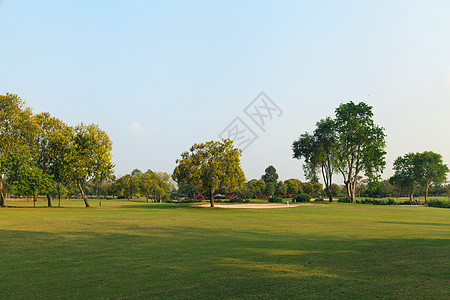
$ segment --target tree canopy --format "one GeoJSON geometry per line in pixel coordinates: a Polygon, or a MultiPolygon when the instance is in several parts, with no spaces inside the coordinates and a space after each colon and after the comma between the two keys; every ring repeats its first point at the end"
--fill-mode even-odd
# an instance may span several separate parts
{"type": "Polygon", "coordinates": [[[317,182],[318,178],[317,173],[320,172],[325,184],[325,190],[329,198],[329,201],[332,201],[332,193],[331,188],[332,180],[332,176],[334,172],[334,167],[333,160],[335,155],[336,145],[336,133],[334,129],[335,123],[331,118],[326,118],[316,123],[316,128],[312,135],[308,133],[302,134],[299,139],[293,142],[292,148],[294,153],[293,157],[297,159],[305,158],[305,162],[303,166],[305,177],[312,182],[317,182]]]}
{"type": "Polygon", "coordinates": [[[441,155],[430,151],[426,151],[421,153],[409,153],[397,158],[394,163],[394,168],[395,174],[391,177],[390,182],[407,192],[412,202],[414,193],[417,187],[421,186],[425,191],[425,204],[427,201],[430,184],[439,185],[446,181],[449,170],[448,166],[444,164],[441,155]]]}
{"type": "Polygon", "coordinates": [[[235,148],[232,141],[228,139],[220,141],[211,141],[193,145],[190,150],[182,153],[181,158],[176,161],[177,165],[173,172],[172,176],[178,185],[188,184],[192,184],[204,193],[209,193],[211,206],[214,207],[214,194],[218,189],[230,191],[234,191],[237,188],[242,187],[245,181],[245,176],[240,164],[240,158],[242,150],[235,148]]]}
{"type": "Polygon", "coordinates": [[[350,102],[345,104],[341,104],[336,110],[335,123],[335,129],[337,138],[336,153],[334,163],[338,172],[342,174],[346,190],[347,195],[351,202],[356,202],[355,193],[358,176],[362,173],[372,182],[376,181],[380,179],[380,173],[384,170],[385,164],[385,134],[383,128],[375,124],[373,117],[372,107],[363,102],[357,104],[350,102]]]}

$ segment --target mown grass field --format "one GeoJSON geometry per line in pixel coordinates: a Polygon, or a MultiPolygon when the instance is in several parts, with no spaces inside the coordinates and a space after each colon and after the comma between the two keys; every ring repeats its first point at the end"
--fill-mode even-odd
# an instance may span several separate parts
{"type": "Polygon", "coordinates": [[[63,208],[23,208],[32,202],[10,202],[8,209],[0,209],[0,276],[1,280],[0,299],[78,298],[83,299],[101,298],[226,299],[450,299],[450,210],[437,208],[360,205],[340,203],[271,209],[194,208],[187,205],[165,204],[151,204],[134,201],[102,201],[102,206],[98,207],[98,201],[91,201],[93,208],[83,208],[80,200],[63,201],[63,208]]]}

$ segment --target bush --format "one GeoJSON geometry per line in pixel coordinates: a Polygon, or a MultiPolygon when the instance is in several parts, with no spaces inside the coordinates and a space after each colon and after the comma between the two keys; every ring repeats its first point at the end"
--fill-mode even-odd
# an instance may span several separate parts
{"type": "Polygon", "coordinates": [[[407,200],[397,203],[400,205],[420,205],[420,202],[416,201],[418,200],[409,201],[411,200],[407,200]]]}
{"type": "Polygon", "coordinates": [[[235,197],[231,199],[230,198],[229,203],[248,203],[251,202],[247,199],[244,199],[239,197],[235,197]]]}
{"type": "Polygon", "coordinates": [[[346,197],[341,197],[343,198],[339,198],[338,201],[338,202],[345,203],[350,203],[350,200],[346,197]]]}
{"type": "Polygon", "coordinates": [[[276,196],[273,196],[269,198],[268,201],[268,202],[275,203],[280,203],[282,202],[282,198],[280,198],[276,196]]]}
{"type": "Polygon", "coordinates": [[[388,200],[380,199],[381,200],[375,199],[367,199],[366,197],[366,199],[359,201],[356,202],[359,203],[364,204],[381,205],[395,205],[397,204],[394,199],[386,199],[388,200]]]}
{"type": "Polygon", "coordinates": [[[285,194],[287,195],[282,195],[282,198],[293,198],[293,195],[291,194],[285,194]]]}
{"type": "Polygon", "coordinates": [[[310,202],[311,196],[309,194],[305,193],[302,193],[298,195],[293,198],[294,201],[297,202],[310,202]]]}
{"type": "Polygon", "coordinates": [[[445,208],[450,208],[450,201],[434,199],[428,201],[428,206],[432,207],[445,208]]]}
{"type": "Polygon", "coordinates": [[[322,202],[326,201],[322,198],[318,198],[313,201],[315,202],[322,202]]]}

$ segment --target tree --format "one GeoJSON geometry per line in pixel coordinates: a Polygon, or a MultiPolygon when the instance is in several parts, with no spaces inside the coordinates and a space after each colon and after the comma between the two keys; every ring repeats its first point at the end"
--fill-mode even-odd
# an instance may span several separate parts
{"type": "Polygon", "coordinates": [[[446,181],[449,170],[448,166],[444,164],[441,155],[430,151],[426,151],[421,153],[408,153],[402,157],[398,157],[394,163],[395,174],[391,177],[390,181],[408,193],[411,201],[413,200],[413,195],[416,187],[420,185],[424,187],[425,191],[425,203],[427,203],[430,184],[439,185],[446,181]]]}
{"type": "Polygon", "coordinates": [[[270,165],[265,170],[265,174],[263,174],[261,178],[267,185],[267,183],[271,182],[275,185],[277,182],[279,177],[274,166],[270,165]]]}
{"type": "Polygon", "coordinates": [[[334,183],[332,183],[330,189],[331,187],[331,192],[333,197],[336,197],[340,195],[342,191],[341,187],[338,184],[334,183]]]}
{"type": "MultiPolygon", "coordinates": [[[[6,207],[6,203],[3,194],[3,179],[6,174],[9,179],[14,178],[18,180],[20,173],[13,174],[13,170],[20,171],[24,171],[26,167],[31,167],[30,162],[32,155],[32,150],[30,146],[37,128],[31,117],[32,116],[31,109],[25,106],[25,102],[16,95],[7,93],[6,95],[0,95],[0,207],[6,207]],[[17,165],[20,161],[23,165],[17,165]]],[[[32,170],[27,170],[28,173],[32,170]]]]}
{"type": "MultiPolygon", "coordinates": [[[[49,113],[40,113],[40,114],[33,116],[38,128],[35,138],[35,149],[33,155],[37,165],[41,169],[43,173],[54,179],[58,183],[57,187],[58,191],[58,199],[60,199],[60,184],[62,180],[62,175],[61,173],[64,167],[64,150],[68,147],[71,132],[70,128],[60,120],[51,116],[49,113]]],[[[52,206],[50,190],[46,194],[49,208],[52,206]]]]}
{"type": "Polygon", "coordinates": [[[385,166],[385,138],[384,129],[375,124],[373,117],[372,107],[363,102],[357,104],[350,102],[345,104],[341,104],[336,110],[336,115],[334,123],[336,134],[336,155],[334,160],[334,164],[337,170],[341,173],[343,177],[347,195],[351,202],[356,202],[355,194],[358,175],[363,172],[370,182],[377,181],[380,179],[380,174],[383,170],[385,166]]]}
{"type": "Polygon", "coordinates": [[[430,184],[439,185],[443,183],[447,180],[447,173],[450,171],[447,165],[443,163],[442,156],[439,154],[429,151],[424,152],[416,154],[418,173],[419,180],[425,188],[425,203],[427,203],[430,184]]]}
{"type": "Polygon", "coordinates": [[[313,134],[306,133],[302,134],[298,140],[294,142],[292,148],[294,153],[293,157],[299,159],[305,158],[305,162],[303,166],[305,177],[312,183],[318,183],[318,178],[317,174],[320,169],[325,186],[325,190],[330,202],[332,201],[332,191],[331,193],[332,176],[334,172],[334,166],[333,162],[335,154],[336,144],[336,134],[334,128],[334,121],[330,118],[326,118],[316,123],[316,128],[313,134]]]}
{"type": "Polygon", "coordinates": [[[136,168],[137,169],[135,169],[131,172],[131,176],[136,176],[142,174],[142,171],[136,168]]]}
{"type": "Polygon", "coordinates": [[[265,191],[264,189],[264,194],[267,196],[273,196],[275,193],[275,185],[272,181],[268,181],[266,184],[265,191]]]}
{"type": "Polygon", "coordinates": [[[398,157],[395,161],[393,167],[395,174],[390,178],[390,182],[398,187],[408,194],[410,201],[413,201],[413,197],[417,184],[416,153],[408,153],[402,157],[398,157]]]}
{"type": "Polygon", "coordinates": [[[302,183],[300,180],[296,179],[288,179],[284,181],[284,185],[286,186],[286,194],[296,195],[302,193],[303,191],[301,185],[302,187],[302,183]]]}
{"type": "Polygon", "coordinates": [[[138,193],[139,193],[141,185],[141,180],[135,176],[129,175],[131,174],[127,174],[123,176],[122,176],[115,181],[113,189],[115,194],[119,197],[123,197],[129,200],[132,196],[138,193]]]}
{"type": "Polygon", "coordinates": [[[245,181],[245,177],[240,165],[240,158],[242,150],[235,148],[232,141],[228,139],[220,141],[211,141],[199,144],[194,144],[189,151],[181,153],[181,158],[176,161],[177,165],[173,172],[172,178],[176,181],[179,186],[188,183],[192,184],[205,193],[209,193],[211,206],[214,207],[214,192],[219,189],[223,189],[234,192],[236,188],[242,187],[245,181]]]}
{"type": "Polygon", "coordinates": [[[68,181],[75,183],[79,189],[86,207],[90,207],[83,190],[82,185],[89,179],[94,178],[97,180],[103,180],[111,176],[113,169],[113,165],[111,161],[111,156],[112,144],[107,134],[94,124],[87,125],[81,124],[75,128],[74,134],[69,146],[68,152],[65,159],[67,166],[67,171],[65,175],[68,181]]]}
{"type": "Polygon", "coordinates": [[[252,179],[244,184],[242,188],[238,190],[238,193],[241,197],[246,198],[255,198],[259,195],[264,193],[266,188],[266,183],[262,180],[252,179]]]}

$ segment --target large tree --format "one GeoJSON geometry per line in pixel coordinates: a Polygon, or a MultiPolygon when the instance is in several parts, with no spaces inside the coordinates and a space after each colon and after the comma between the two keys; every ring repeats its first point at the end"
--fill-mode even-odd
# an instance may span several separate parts
{"type": "Polygon", "coordinates": [[[85,182],[93,177],[96,180],[103,180],[109,178],[112,174],[114,166],[111,161],[111,156],[112,144],[107,134],[94,124],[87,125],[81,124],[75,128],[73,137],[70,143],[65,160],[67,167],[65,174],[67,181],[76,184],[83,198],[86,207],[90,207],[82,187],[85,182]]]}
{"type": "Polygon", "coordinates": [[[374,182],[380,180],[380,173],[384,170],[385,164],[385,134],[383,128],[375,124],[373,117],[372,107],[363,102],[357,104],[350,102],[340,105],[336,110],[335,122],[336,140],[336,152],[334,164],[338,172],[342,174],[348,197],[353,204],[356,200],[355,196],[357,180],[358,176],[363,172],[370,182],[374,182]]]}
{"type": "Polygon", "coordinates": [[[214,192],[220,189],[227,190],[230,192],[234,192],[236,188],[242,187],[245,181],[245,177],[240,165],[240,158],[242,150],[235,148],[232,141],[228,139],[220,141],[211,141],[193,145],[190,150],[181,154],[181,158],[176,161],[177,165],[173,172],[172,176],[179,186],[187,183],[192,184],[205,193],[209,193],[211,206],[214,207],[214,192]]]}
{"type": "Polygon", "coordinates": [[[312,182],[317,182],[317,173],[321,172],[323,180],[325,184],[325,190],[330,202],[332,201],[332,191],[331,193],[332,176],[334,172],[333,162],[337,141],[336,134],[334,128],[335,122],[330,118],[325,118],[316,123],[316,128],[312,134],[306,133],[302,134],[298,140],[294,142],[292,148],[294,153],[293,157],[299,159],[304,158],[305,162],[303,166],[306,178],[312,182]]]}
{"type": "MultiPolygon", "coordinates": [[[[60,185],[63,178],[62,173],[64,169],[64,155],[67,149],[68,143],[71,137],[71,131],[69,127],[59,119],[52,117],[48,112],[38,114],[33,117],[38,126],[38,130],[35,137],[35,149],[33,154],[35,162],[42,172],[56,181],[58,193],[58,199],[60,199],[60,185]]],[[[46,194],[48,206],[52,207],[51,197],[49,191],[46,194]]]]}
{"type": "Polygon", "coordinates": [[[19,174],[19,170],[24,171],[32,166],[30,165],[33,150],[30,146],[32,143],[37,127],[35,122],[33,122],[31,109],[25,106],[25,102],[16,95],[7,93],[6,95],[0,95],[0,206],[5,208],[6,202],[3,193],[3,179],[6,174],[10,178],[18,178],[19,174]],[[13,170],[18,171],[13,175],[13,170]]]}

